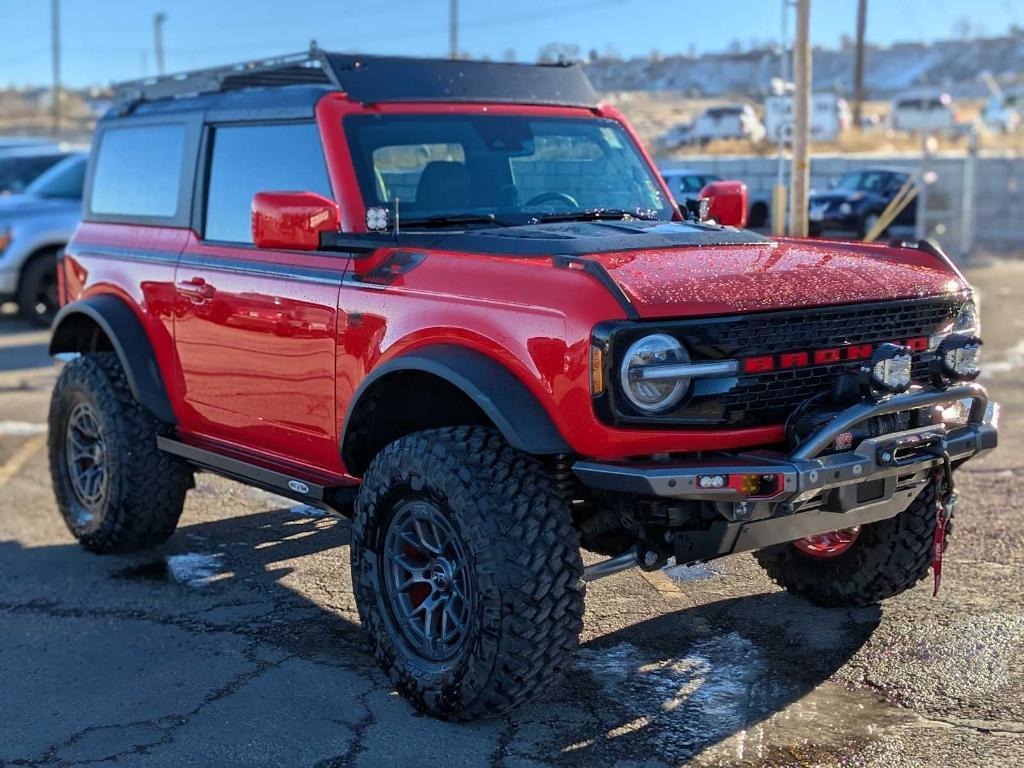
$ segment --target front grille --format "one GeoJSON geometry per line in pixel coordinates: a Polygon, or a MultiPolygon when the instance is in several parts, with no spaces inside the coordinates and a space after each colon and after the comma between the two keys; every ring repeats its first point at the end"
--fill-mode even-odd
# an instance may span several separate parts
{"type": "MultiPolygon", "coordinates": [[[[694,361],[744,358],[886,342],[903,342],[941,332],[954,320],[966,297],[955,293],[947,296],[726,317],[690,320],[667,324],[664,329],[685,341],[694,361]]],[[[858,363],[843,362],[739,375],[726,390],[721,380],[694,381],[692,392],[675,411],[654,418],[628,412],[628,403],[616,402],[617,420],[652,426],[716,425],[741,427],[782,423],[793,409],[808,398],[832,391],[838,377],[858,363]]],[[[914,381],[921,382],[927,378],[927,363],[915,354],[914,381]]],[[[614,343],[620,354],[632,339],[650,330],[641,329],[614,343]]]]}

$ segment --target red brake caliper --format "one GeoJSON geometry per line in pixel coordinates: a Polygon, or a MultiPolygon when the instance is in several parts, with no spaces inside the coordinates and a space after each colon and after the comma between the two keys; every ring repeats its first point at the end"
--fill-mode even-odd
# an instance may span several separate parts
{"type": "Polygon", "coordinates": [[[934,578],[933,597],[937,597],[940,589],[942,573],[942,566],[943,556],[946,544],[946,533],[947,525],[952,513],[953,480],[951,466],[948,454],[944,454],[942,465],[933,471],[933,481],[935,485],[935,496],[936,524],[933,542],[933,561],[932,565],[934,578]]]}

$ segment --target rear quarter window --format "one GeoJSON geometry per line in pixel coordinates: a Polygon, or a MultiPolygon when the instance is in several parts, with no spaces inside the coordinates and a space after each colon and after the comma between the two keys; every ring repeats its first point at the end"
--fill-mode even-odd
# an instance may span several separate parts
{"type": "Polygon", "coordinates": [[[186,124],[161,124],[153,125],[109,128],[102,135],[96,158],[90,201],[90,212],[101,215],[170,218],[176,216],[178,212],[187,129],[186,124]]]}

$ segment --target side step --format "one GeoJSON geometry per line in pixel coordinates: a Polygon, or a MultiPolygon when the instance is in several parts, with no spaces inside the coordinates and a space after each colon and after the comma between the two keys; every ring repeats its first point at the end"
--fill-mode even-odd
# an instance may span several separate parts
{"type": "Polygon", "coordinates": [[[324,486],[215,452],[184,443],[169,437],[158,436],[157,443],[160,450],[181,457],[198,468],[289,498],[350,516],[358,486],[324,486]]]}

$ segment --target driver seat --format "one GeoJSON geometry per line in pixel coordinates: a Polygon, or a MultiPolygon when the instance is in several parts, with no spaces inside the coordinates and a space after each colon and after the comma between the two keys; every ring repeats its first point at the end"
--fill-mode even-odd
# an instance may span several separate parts
{"type": "Polygon", "coordinates": [[[471,195],[471,183],[469,171],[463,163],[452,161],[431,161],[425,165],[418,181],[416,195],[416,207],[420,210],[452,212],[466,209],[470,205],[471,195]]]}

